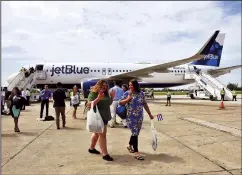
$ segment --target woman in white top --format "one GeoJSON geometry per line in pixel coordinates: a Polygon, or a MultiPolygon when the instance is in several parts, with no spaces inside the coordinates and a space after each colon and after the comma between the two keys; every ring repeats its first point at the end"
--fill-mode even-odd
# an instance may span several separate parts
{"type": "Polygon", "coordinates": [[[71,104],[74,108],[73,113],[73,115],[72,115],[74,119],[76,119],[76,115],[77,107],[79,106],[80,102],[80,94],[79,94],[77,86],[75,86],[74,85],[73,90],[70,94],[71,100],[71,104]]]}

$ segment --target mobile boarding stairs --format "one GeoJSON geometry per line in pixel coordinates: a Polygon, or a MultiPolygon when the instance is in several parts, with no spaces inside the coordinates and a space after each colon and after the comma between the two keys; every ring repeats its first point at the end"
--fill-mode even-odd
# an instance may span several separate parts
{"type": "Polygon", "coordinates": [[[223,84],[218,80],[210,75],[204,72],[200,72],[198,75],[196,72],[190,72],[185,74],[185,79],[194,79],[197,84],[203,88],[206,92],[206,94],[209,94],[212,98],[210,99],[221,100],[221,95],[220,93],[223,88],[224,88],[225,92],[225,96],[224,99],[227,100],[231,101],[233,98],[232,92],[223,84]]]}
{"type": "Polygon", "coordinates": [[[46,75],[47,76],[45,71],[41,70],[37,70],[39,69],[36,70],[27,77],[26,77],[24,72],[20,71],[13,80],[9,83],[8,88],[7,86],[8,91],[13,91],[11,90],[15,87],[17,87],[21,90],[22,89],[26,90],[27,89],[32,89],[35,84],[36,80],[46,79],[46,75]]]}

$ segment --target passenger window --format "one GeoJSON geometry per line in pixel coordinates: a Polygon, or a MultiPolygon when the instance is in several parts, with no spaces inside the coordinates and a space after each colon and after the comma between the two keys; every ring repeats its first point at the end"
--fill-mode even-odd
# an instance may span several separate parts
{"type": "Polygon", "coordinates": [[[128,70],[125,71],[128,72],[128,70]]]}
{"type": "Polygon", "coordinates": [[[115,71],[118,72],[118,70],[115,71]]]}
{"type": "Polygon", "coordinates": [[[93,72],[93,70],[90,71],[93,72]]]}
{"type": "Polygon", "coordinates": [[[121,69],[120,72],[122,72],[121,69]]]}
{"type": "Polygon", "coordinates": [[[100,70],[97,71],[100,72],[100,70]]]}
{"type": "Polygon", "coordinates": [[[93,71],[96,72],[96,70],[93,71]]]}

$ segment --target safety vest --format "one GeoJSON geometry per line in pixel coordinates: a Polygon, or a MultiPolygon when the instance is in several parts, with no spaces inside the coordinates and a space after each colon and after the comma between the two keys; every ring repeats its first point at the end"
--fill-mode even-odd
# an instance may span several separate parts
{"type": "Polygon", "coordinates": [[[73,91],[71,92],[70,93],[70,97],[74,96],[73,95],[73,91]]]}
{"type": "Polygon", "coordinates": [[[169,91],[167,94],[167,97],[171,97],[171,93],[169,91]]]}
{"type": "Polygon", "coordinates": [[[234,90],[233,89],[232,93],[235,97],[236,94],[236,91],[234,90]]]}
{"type": "Polygon", "coordinates": [[[221,90],[221,95],[224,95],[225,93],[225,91],[223,90],[221,90]]]}

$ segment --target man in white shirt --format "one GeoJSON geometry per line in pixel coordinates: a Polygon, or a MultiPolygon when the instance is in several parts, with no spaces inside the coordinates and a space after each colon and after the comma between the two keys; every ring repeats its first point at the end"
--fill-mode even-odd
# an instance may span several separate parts
{"type": "Polygon", "coordinates": [[[26,95],[27,101],[26,102],[26,106],[30,106],[30,90],[28,89],[26,89],[26,95]]]}
{"type": "Polygon", "coordinates": [[[23,97],[24,102],[22,110],[25,110],[25,107],[27,99],[26,92],[22,89],[21,93],[22,99],[23,97]]]}
{"type": "Polygon", "coordinates": [[[112,119],[110,122],[110,127],[113,128],[116,122],[116,110],[118,105],[118,101],[121,100],[124,92],[123,90],[118,83],[114,82],[114,87],[110,89],[109,93],[111,94],[114,90],[115,94],[112,105],[111,104],[110,108],[112,119]]]}

